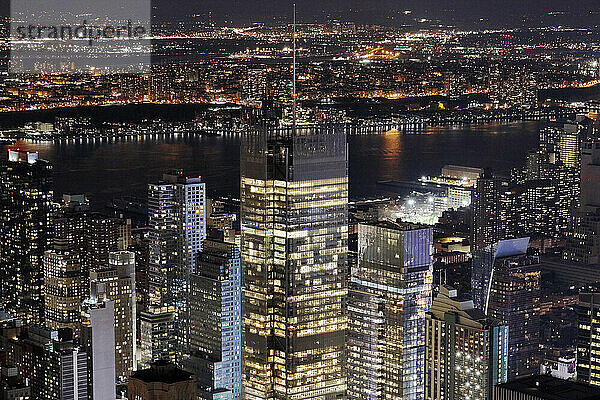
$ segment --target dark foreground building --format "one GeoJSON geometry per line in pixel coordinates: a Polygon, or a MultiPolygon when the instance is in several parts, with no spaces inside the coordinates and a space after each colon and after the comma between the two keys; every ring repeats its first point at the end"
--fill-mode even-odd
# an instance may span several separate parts
{"type": "Polygon", "coordinates": [[[494,400],[596,400],[600,399],[600,389],[587,385],[570,381],[563,380],[545,375],[538,375],[523,378],[510,382],[496,386],[494,390],[494,400]]]}
{"type": "Polygon", "coordinates": [[[149,369],[140,370],[134,373],[130,379],[128,385],[128,400],[197,400],[196,385],[193,374],[184,371],[165,361],[160,361],[152,364],[149,369]]]}

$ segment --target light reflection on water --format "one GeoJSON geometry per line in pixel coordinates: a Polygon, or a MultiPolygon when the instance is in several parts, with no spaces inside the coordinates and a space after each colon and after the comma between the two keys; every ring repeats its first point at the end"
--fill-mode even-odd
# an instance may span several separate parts
{"type": "MultiPolygon", "coordinates": [[[[23,149],[39,151],[40,157],[52,161],[55,166],[55,181],[56,193],[87,193],[94,206],[102,206],[113,198],[127,194],[145,196],[147,183],[158,178],[167,169],[182,168],[191,173],[199,173],[207,183],[209,195],[239,194],[239,136],[210,137],[197,137],[148,135],[140,138],[102,139],[76,139],[41,142],[20,141],[14,145],[23,149]]],[[[489,168],[507,174],[509,169],[522,163],[528,150],[538,144],[538,122],[521,123],[442,127],[427,127],[419,134],[390,134],[353,136],[349,137],[350,161],[350,193],[352,197],[376,195],[376,181],[381,180],[415,179],[423,175],[438,174],[443,165],[452,164],[489,168]]]]}

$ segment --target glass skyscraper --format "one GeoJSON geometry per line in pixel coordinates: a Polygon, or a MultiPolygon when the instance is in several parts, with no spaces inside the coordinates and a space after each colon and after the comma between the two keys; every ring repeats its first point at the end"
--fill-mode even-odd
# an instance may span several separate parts
{"type": "Polygon", "coordinates": [[[309,126],[296,129],[284,128],[264,129],[248,133],[243,137],[241,159],[241,255],[244,287],[242,305],[243,366],[242,373],[244,398],[249,400],[268,399],[342,399],[347,394],[344,366],[344,339],[347,322],[343,309],[347,288],[346,269],[348,230],[347,222],[348,190],[347,146],[345,133],[335,128],[309,126]]]}
{"type": "MultiPolygon", "coordinates": [[[[172,326],[163,326],[168,330],[175,329],[177,353],[180,357],[186,351],[189,344],[189,278],[195,264],[196,254],[201,250],[202,242],[206,236],[206,188],[200,177],[187,177],[180,169],[163,175],[162,182],[150,184],[148,189],[149,233],[149,265],[148,270],[150,307],[144,313],[146,325],[146,332],[155,331],[150,321],[156,321],[160,326],[169,320],[172,326]],[[170,318],[168,313],[174,313],[170,318]],[[150,314],[156,314],[153,318],[150,314]]],[[[157,338],[152,340],[160,349],[159,354],[169,354],[170,339],[167,334],[163,339],[157,338]]],[[[155,361],[161,358],[154,354],[149,357],[155,361]]],[[[148,353],[143,357],[148,360],[148,353]]],[[[163,332],[163,327],[157,331],[163,332]]]]}
{"type": "Polygon", "coordinates": [[[217,398],[241,400],[241,272],[239,248],[235,244],[209,239],[203,242],[203,250],[198,254],[196,269],[190,278],[190,358],[183,364],[196,375],[202,398],[213,400],[217,398]]]}
{"type": "Polygon", "coordinates": [[[396,224],[388,221],[359,225],[358,238],[358,265],[352,269],[348,303],[349,321],[348,348],[348,399],[391,399],[424,400],[425,354],[425,318],[431,304],[431,294],[433,274],[432,258],[433,248],[433,230],[420,225],[404,223],[396,224]]]}
{"type": "Polygon", "coordinates": [[[539,257],[526,254],[530,238],[519,238],[508,240],[502,240],[495,244],[479,250],[474,253],[472,271],[472,289],[474,306],[484,311],[489,317],[498,319],[509,328],[509,336],[508,379],[539,373],[540,341],[540,288],[541,268],[539,257]]]}

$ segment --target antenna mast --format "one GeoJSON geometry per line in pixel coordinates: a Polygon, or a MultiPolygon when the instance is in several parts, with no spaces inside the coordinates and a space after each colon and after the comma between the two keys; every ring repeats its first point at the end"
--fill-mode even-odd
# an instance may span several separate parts
{"type": "Polygon", "coordinates": [[[296,131],[297,115],[297,109],[296,99],[297,95],[296,90],[296,34],[296,2],[293,5],[293,91],[292,95],[293,105],[293,129],[292,133],[295,135],[296,131]]]}

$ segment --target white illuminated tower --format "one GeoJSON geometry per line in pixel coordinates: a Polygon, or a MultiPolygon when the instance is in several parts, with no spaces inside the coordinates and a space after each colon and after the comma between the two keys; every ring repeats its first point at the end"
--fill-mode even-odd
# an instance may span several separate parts
{"type": "MultiPolygon", "coordinates": [[[[202,242],[206,236],[206,188],[200,177],[187,177],[179,170],[164,175],[161,182],[149,185],[149,193],[148,204],[150,233],[149,238],[150,245],[149,254],[149,292],[150,312],[164,314],[160,320],[168,319],[166,313],[173,313],[173,327],[177,340],[177,353],[181,354],[187,349],[189,338],[189,284],[190,274],[195,267],[196,255],[202,248],[202,242]]],[[[150,356],[153,361],[164,357],[165,351],[160,351],[155,355],[150,356]]],[[[171,340],[171,335],[166,335],[165,341],[171,340]]],[[[165,342],[165,349],[169,345],[165,342]]]]}

